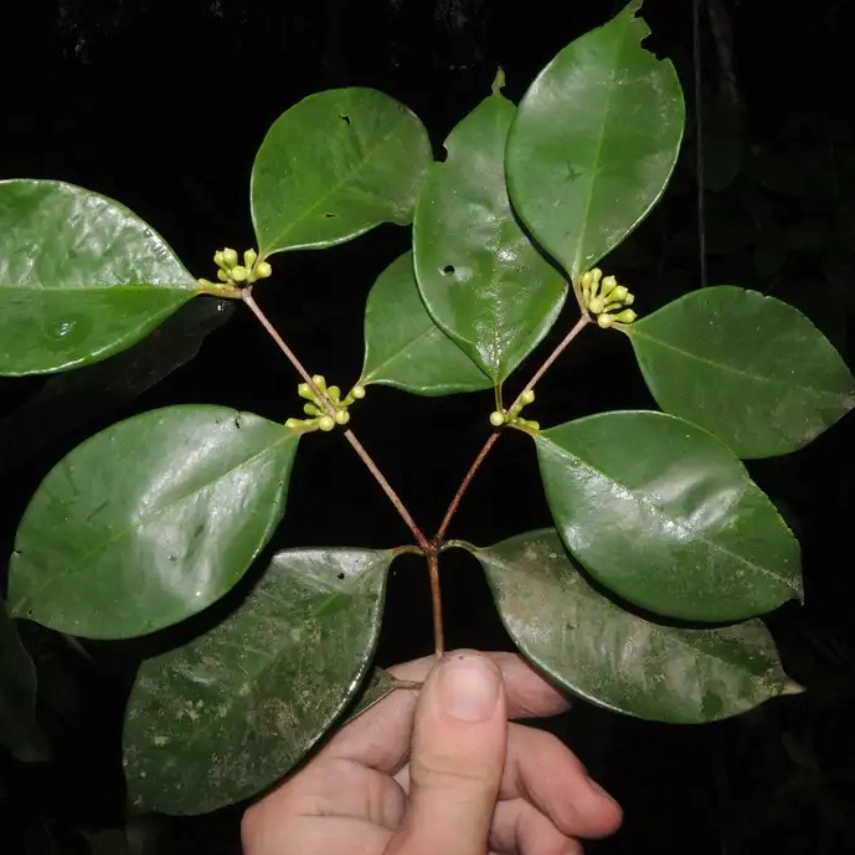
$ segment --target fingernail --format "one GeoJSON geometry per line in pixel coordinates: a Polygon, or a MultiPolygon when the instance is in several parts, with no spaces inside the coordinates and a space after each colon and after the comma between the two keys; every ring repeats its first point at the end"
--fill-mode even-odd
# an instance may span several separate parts
{"type": "Polygon", "coordinates": [[[438,684],[438,699],[443,713],[458,720],[472,722],[484,721],[491,718],[499,698],[499,675],[495,667],[485,658],[478,656],[457,655],[441,662],[438,684]]]}

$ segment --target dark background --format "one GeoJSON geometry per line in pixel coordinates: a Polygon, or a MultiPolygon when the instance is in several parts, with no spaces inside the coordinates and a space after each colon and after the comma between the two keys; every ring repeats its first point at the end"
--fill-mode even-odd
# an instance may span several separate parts
{"type": "MultiPolygon", "coordinates": [[[[507,72],[507,96],[518,99],[533,76],[561,47],[620,10],[615,2],[420,0],[30,0],[2,10],[0,177],[59,178],[117,198],[159,230],[196,275],[211,277],[214,248],[252,245],[247,184],[254,153],[272,120],[307,93],[342,85],[374,85],[409,105],[427,125],[437,150],[454,124],[486,95],[499,64],[507,72]]],[[[626,823],[617,837],[589,848],[606,853],[855,853],[855,673],[852,552],[852,421],[845,419],[803,452],[749,465],[753,475],[780,507],[803,542],[807,602],[769,618],[790,674],[809,690],[729,722],[700,727],[663,727],[578,705],[552,724],[626,807],[626,823]]],[[[773,293],[805,310],[852,363],[851,334],[855,228],[851,39],[854,15],[846,0],[708,0],[699,15],[705,192],[703,227],[710,284],[739,284],[773,293]]],[[[185,309],[152,340],[103,364],[52,379],[0,380],[0,548],[7,555],[26,500],[52,465],[87,435],[131,414],[172,403],[210,401],[282,420],[297,413],[294,375],[246,312],[223,312],[211,301],[185,309]]],[[[28,767],[0,756],[0,849],[13,853],[87,852],[81,833],[121,825],[124,805],[119,753],[122,706],[139,657],[174,644],[229,607],[227,602],[187,627],[125,644],[87,644],[91,662],[46,631],[25,624],[24,637],[41,673],[40,712],[55,744],[52,762],[28,767]]],[[[275,279],[256,292],[265,310],[309,367],[347,388],[360,374],[364,299],[378,272],[408,245],[407,231],[385,226],[345,246],[274,258],[275,279]]],[[[355,427],[425,530],[435,530],[445,506],[485,436],[490,393],[432,401],[377,387],[359,407],[355,427]]],[[[654,31],[650,47],[675,61],[690,105],[683,156],[661,205],[606,264],[635,292],[642,313],[700,285],[692,3],[648,0],[642,12],[654,31]]],[[[271,547],[332,544],[382,547],[406,541],[407,534],[384,497],[339,436],[313,436],[302,445],[291,484],[288,516],[271,547]]],[[[653,406],[622,336],[589,334],[581,338],[542,383],[531,416],[549,424],[605,409],[653,406]]],[[[450,534],[485,544],[550,522],[528,442],[515,434],[502,440],[468,493],[450,534]]],[[[450,554],[443,570],[448,646],[509,648],[477,564],[463,554],[450,554]]],[[[431,650],[428,586],[418,561],[406,558],[392,572],[379,664],[391,664],[431,650]]],[[[235,853],[238,808],[199,820],[168,820],[148,828],[159,852],[235,853]]],[[[520,371],[527,377],[550,341],[520,371]]]]}

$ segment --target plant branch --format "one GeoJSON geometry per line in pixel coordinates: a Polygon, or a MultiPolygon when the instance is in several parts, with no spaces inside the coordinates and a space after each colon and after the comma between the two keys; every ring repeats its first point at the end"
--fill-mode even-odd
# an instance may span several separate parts
{"type": "Polygon", "coordinates": [[[470,467],[448,507],[434,540],[434,544],[441,544],[446,534],[452,520],[457,511],[463,496],[468,489],[475,475],[500,435],[500,430],[495,430],[488,438],[470,467]]]}
{"type": "Polygon", "coordinates": [[[444,654],[444,640],[441,591],[439,572],[438,554],[435,549],[427,554],[432,606],[434,641],[435,653],[438,659],[444,654]]]}
{"type": "Polygon", "coordinates": [[[535,373],[523,390],[521,391],[520,396],[527,391],[533,389],[568,346],[591,321],[590,317],[587,313],[583,313],[577,322],[535,373]]]}
{"type": "MultiPolygon", "coordinates": [[[[441,549],[445,535],[465,493],[468,489],[475,475],[499,437],[501,431],[497,430],[490,435],[463,479],[444,516],[433,542],[435,548],[441,549]]],[[[515,402],[515,405],[524,392],[534,388],[567,347],[591,320],[587,313],[583,313],[578,321],[547,358],[520,393],[515,402]]]]}
{"type": "MultiPolygon", "coordinates": [[[[252,296],[250,288],[245,288],[241,293],[243,302],[247,305],[273,340],[298,372],[309,385],[316,394],[319,399],[326,403],[326,397],[316,385],[305,368],[257,304],[252,296]]],[[[334,416],[334,410],[330,414],[334,416]]]]}
{"type": "Polygon", "coordinates": [[[343,434],[383,490],[401,517],[412,533],[423,552],[428,555],[434,552],[434,548],[427,538],[420,529],[393,488],[353,432],[348,429],[343,434]]]}
{"type": "MultiPolygon", "coordinates": [[[[378,483],[412,533],[421,549],[428,554],[434,548],[417,525],[400,498],[356,436],[349,429],[343,434],[378,483]]],[[[269,335],[310,387],[329,415],[335,416],[335,408],[326,395],[316,384],[309,373],[272,324],[255,301],[251,294],[251,289],[247,288],[242,291],[242,300],[253,313],[269,335]]]]}

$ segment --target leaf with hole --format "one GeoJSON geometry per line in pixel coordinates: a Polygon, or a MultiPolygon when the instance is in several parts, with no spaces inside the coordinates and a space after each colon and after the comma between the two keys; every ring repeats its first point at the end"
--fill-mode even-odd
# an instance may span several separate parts
{"type": "Polygon", "coordinates": [[[677,628],[650,621],[620,607],[593,588],[565,551],[562,541],[552,528],[519,535],[473,553],[482,564],[503,623],[522,654],[568,690],[602,707],[646,719],[675,723],[701,723],[738,715],[774,697],[796,690],[783,671],[772,636],[759,619],[721,628],[677,628]]]}
{"type": "Polygon", "coordinates": [[[671,61],[661,61],[640,45],[650,31],[642,19],[635,17],[642,0],[633,0],[612,21],[569,44],[541,71],[524,96],[509,134],[506,163],[508,186],[515,209],[532,234],[575,280],[619,244],[644,218],[663,193],[675,165],[683,133],[685,108],[678,78],[671,61]]]}
{"type": "Polygon", "coordinates": [[[394,261],[379,277],[368,296],[365,317],[365,356],[360,383],[367,385],[372,383],[388,385],[417,394],[434,396],[492,388],[492,382],[462,350],[436,324],[428,313],[420,296],[414,276],[412,253],[408,252],[394,261]]]}
{"type": "Polygon", "coordinates": [[[629,411],[600,414],[554,427],[535,436],[540,469],[550,509],[565,544],[599,582],[628,601],[657,614],[696,622],[727,622],[745,619],[771,610],[802,594],[799,545],[770,500],[751,480],[742,463],[715,436],[687,421],[657,412],[629,411]]]}
{"type": "Polygon", "coordinates": [[[199,285],[156,232],[125,207],[105,197],[73,185],[55,181],[17,180],[0,181],[0,375],[23,375],[61,371],[101,360],[136,343],[199,292],[199,285]]]}
{"type": "Polygon", "coordinates": [[[233,587],[268,540],[284,513],[290,472],[299,439],[295,432],[255,415],[224,407],[183,405],[154,410],[118,423],[90,438],[59,462],[39,486],[21,521],[10,566],[9,603],[11,614],[31,619],[59,631],[91,638],[124,638],[149,633],[182,620],[204,609],[233,587]]]}
{"type": "Polygon", "coordinates": [[[855,406],[855,379],[834,347],[806,316],[794,307],[775,298],[733,286],[717,286],[694,291],[623,329],[629,336],[648,388],[663,410],[694,422],[719,436],[739,457],[756,458],[793,452],[812,441],[855,406]]]}
{"type": "Polygon", "coordinates": [[[49,749],[47,740],[36,719],[35,713],[37,684],[35,667],[20,639],[15,623],[7,614],[5,604],[0,599],[0,745],[8,750],[19,760],[26,762],[43,761],[49,757],[49,749]]]}
{"type": "Polygon", "coordinates": [[[325,91],[308,96],[281,115],[270,128],[256,156],[251,175],[251,202],[252,216],[261,256],[287,250],[329,247],[350,240],[385,222],[407,225],[412,221],[413,208],[432,155],[427,133],[419,119],[408,108],[382,92],[366,88],[345,88],[325,91]]]}
{"type": "Polygon", "coordinates": [[[504,173],[505,141],[516,107],[498,93],[487,98],[457,125],[446,140],[447,161],[432,165],[416,208],[413,239],[416,278],[424,303],[436,322],[496,384],[503,382],[542,339],[554,323],[566,297],[566,285],[560,272],[545,258],[519,225],[508,198],[504,173]]]}
{"type": "Polygon", "coordinates": [[[387,570],[396,553],[392,550],[326,548],[285,550],[277,554],[245,602],[217,627],[186,645],[142,663],[128,703],[123,739],[124,763],[131,800],[136,808],[175,814],[201,814],[252,796],[285,775],[309,750],[341,714],[364,680],[376,647],[383,607],[387,570]]]}

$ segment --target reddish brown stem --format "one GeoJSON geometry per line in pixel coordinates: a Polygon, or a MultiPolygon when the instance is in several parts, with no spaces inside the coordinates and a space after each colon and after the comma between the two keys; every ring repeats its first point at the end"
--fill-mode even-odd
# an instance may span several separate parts
{"type": "Polygon", "coordinates": [[[438,554],[433,548],[427,555],[431,594],[435,654],[439,659],[444,653],[444,641],[441,588],[440,584],[438,554]]]}
{"type": "MultiPolygon", "coordinates": [[[[441,549],[447,531],[464,495],[468,489],[475,475],[500,435],[500,431],[495,431],[490,435],[466,474],[448,508],[435,537],[433,543],[437,549],[441,549]]],[[[577,322],[535,373],[518,397],[516,403],[524,392],[533,388],[560,356],[566,348],[590,321],[590,317],[584,313],[577,322]]]]}
{"type": "Polygon", "coordinates": [[[526,391],[533,389],[568,346],[583,329],[587,325],[592,321],[586,312],[580,318],[574,326],[556,347],[554,350],[535,373],[520,394],[521,395],[526,391]]]}
{"type": "MultiPolygon", "coordinates": [[[[420,548],[427,553],[433,549],[432,545],[421,531],[399,497],[361,443],[351,430],[345,430],[345,437],[388,497],[415,538],[420,548]]],[[[329,415],[335,416],[335,409],[325,393],[319,388],[300,361],[257,304],[251,294],[251,289],[247,288],[242,293],[242,300],[254,314],[265,330],[310,387],[329,415]]]]}
{"type": "Polygon", "coordinates": [[[427,554],[434,551],[433,547],[426,537],[417,525],[399,497],[363,446],[351,430],[346,430],[344,435],[385,493],[401,517],[412,533],[420,548],[427,554]]]}
{"type": "Polygon", "coordinates": [[[463,496],[468,489],[475,475],[486,457],[499,438],[500,433],[497,429],[490,435],[466,474],[448,508],[435,537],[434,544],[442,543],[452,520],[457,511],[463,496]]]}

